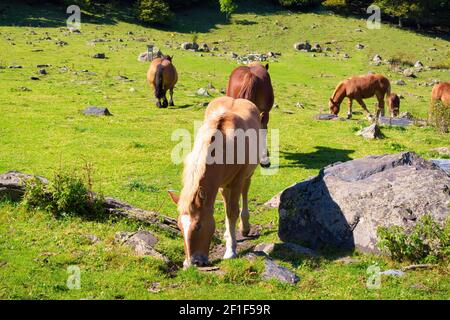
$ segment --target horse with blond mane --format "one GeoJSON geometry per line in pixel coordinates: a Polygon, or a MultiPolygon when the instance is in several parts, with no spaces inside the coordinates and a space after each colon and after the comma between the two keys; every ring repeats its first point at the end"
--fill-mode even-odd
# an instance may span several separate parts
{"type": "Polygon", "coordinates": [[[240,216],[241,220],[240,229],[243,234],[248,234],[250,229],[247,199],[251,178],[260,158],[259,137],[258,133],[261,127],[261,122],[259,110],[252,102],[242,99],[235,99],[228,97],[221,97],[212,101],[206,110],[203,124],[199,130],[191,153],[186,157],[183,175],[183,187],[180,195],[169,192],[172,199],[177,205],[179,214],[178,225],[183,234],[186,259],[184,263],[185,268],[191,265],[202,266],[209,264],[209,250],[215,229],[214,208],[217,193],[220,191],[225,204],[226,218],[226,251],[223,259],[233,258],[237,256],[236,225],[239,215],[239,201],[242,194],[243,200],[243,207],[240,216]]]}
{"type": "MultiPolygon", "coordinates": [[[[352,108],[353,100],[356,100],[366,112],[369,119],[373,120],[373,115],[371,114],[363,100],[376,96],[378,102],[378,106],[376,112],[376,119],[378,120],[379,116],[384,114],[385,102],[385,97],[389,97],[391,93],[391,86],[389,80],[381,74],[370,74],[368,75],[352,77],[341,82],[337,86],[332,96],[329,101],[330,114],[338,115],[340,110],[340,106],[343,100],[347,97],[349,101],[347,117],[349,120],[352,116],[352,108]]],[[[393,106],[390,105],[391,113],[393,106]]]]}
{"type": "Polygon", "coordinates": [[[147,75],[147,80],[154,90],[154,94],[156,99],[156,106],[159,108],[167,108],[167,106],[174,106],[173,97],[173,90],[178,80],[178,74],[176,69],[172,62],[173,57],[166,55],[167,56],[159,57],[153,59],[148,70],[147,75]],[[166,96],[168,90],[170,94],[170,99],[168,103],[166,96]]]}
{"type": "Polygon", "coordinates": [[[437,101],[442,103],[444,107],[450,107],[450,82],[443,82],[435,85],[432,90],[431,99],[428,118],[431,122],[437,101]]]}
{"type": "MultiPolygon", "coordinates": [[[[268,72],[269,67],[268,63],[264,66],[258,62],[253,62],[246,66],[240,66],[233,70],[230,76],[226,92],[227,96],[237,99],[239,98],[249,100],[257,106],[261,114],[261,121],[262,129],[268,129],[269,115],[274,103],[274,93],[270,76],[268,72]]],[[[261,167],[270,167],[270,160],[267,148],[261,161],[261,167]]]]}

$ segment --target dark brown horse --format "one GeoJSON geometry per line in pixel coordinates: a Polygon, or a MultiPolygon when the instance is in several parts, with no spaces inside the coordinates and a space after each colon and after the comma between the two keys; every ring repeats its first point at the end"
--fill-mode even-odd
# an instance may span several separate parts
{"type": "MultiPolygon", "coordinates": [[[[270,76],[268,72],[269,67],[268,63],[264,66],[258,62],[254,62],[246,66],[241,66],[234,69],[230,76],[227,88],[226,95],[236,99],[240,98],[249,100],[256,105],[261,113],[261,128],[267,130],[269,119],[269,113],[273,106],[274,102],[274,93],[270,76]]],[[[270,167],[270,161],[267,147],[264,156],[261,160],[261,167],[270,167]]]]}
{"type": "Polygon", "coordinates": [[[376,113],[376,118],[377,120],[382,112],[383,112],[385,104],[384,100],[387,95],[388,98],[391,93],[391,86],[389,80],[381,74],[371,74],[369,75],[352,77],[339,83],[329,101],[329,107],[332,114],[338,115],[342,101],[347,97],[349,98],[349,105],[347,117],[349,120],[352,116],[352,108],[353,100],[356,100],[366,112],[369,119],[373,120],[373,116],[369,111],[363,100],[376,96],[378,103],[378,107],[376,113]]]}
{"type": "Polygon", "coordinates": [[[172,57],[168,56],[163,56],[162,58],[158,57],[152,60],[149,69],[147,73],[147,79],[149,83],[154,89],[154,94],[156,98],[156,106],[160,108],[165,108],[169,105],[174,107],[173,98],[173,90],[178,80],[178,76],[177,71],[175,67],[172,63],[172,57]],[[166,94],[169,89],[170,96],[170,102],[167,101],[166,94]]]}
{"type": "MultiPolygon", "coordinates": [[[[391,117],[396,117],[399,115],[400,109],[400,97],[395,93],[391,93],[388,97],[388,101],[390,112],[391,117]]],[[[384,116],[384,111],[383,114],[384,116]]]]}
{"type": "Polygon", "coordinates": [[[433,88],[431,96],[431,99],[429,111],[429,121],[431,121],[433,115],[436,102],[440,101],[443,105],[445,107],[450,107],[450,82],[441,82],[443,83],[436,84],[433,88]]]}

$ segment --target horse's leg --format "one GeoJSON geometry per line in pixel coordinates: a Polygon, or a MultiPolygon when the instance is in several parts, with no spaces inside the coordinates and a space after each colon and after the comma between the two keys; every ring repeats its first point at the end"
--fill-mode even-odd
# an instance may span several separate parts
{"type": "Polygon", "coordinates": [[[373,115],[371,114],[363,100],[360,98],[358,98],[357,101],[365,111],[369,120],[372,121],[373,121],[373,115]]]}
{"type": "Polygon", "coordinates": [[[352,111],[353,99],[350,99],[349,97],[349,101],[348,110],[347,119],[351,119],[352,117],[352,111]]]}
{"type": "Polygon", "coordinates": [[[385,106],[384,95],[380,94],[378,95],[377,96],[378,102],[378,106],[376,114],[376,121],[378,122],[380,115],[383,116],[385,115],[385,106]]]}
{"type": "Polygon", "coordinates": [[[239,198],[241,193],[239,189],[227,187],[222,189],[222,195],[224,200],[226,213],[226,220],[225,218],[226,230],[224,236],[226,243],[226,250],[223,259],[228,259],[235,258],[237,255],[236,227],[236,225],[239,215],[239,198]]]}
{"type": "Polygon", "coordinates": [[[173,89],[172,87],[169,91],[170,96],[169,105],[170,106],[174,106],[173,97],[173,89]]]}
{"type": "Polygon", "coordinates": [[[250,231],[249,214],[248,205],[248,193],[251,181],[251,178],[248,178],[244,183],[242,190],[242,209],[240,215],[240,231],[243,237],[244,236],[248,236],[248,235],[250,231]]]}
{"type": "Polygon", "coordinates": [[[166,96],[167,90],[164,90],[163,93],[163,102],[162,106],[163,108],[167,108],[168,106],[168,101],[166,96]]]}

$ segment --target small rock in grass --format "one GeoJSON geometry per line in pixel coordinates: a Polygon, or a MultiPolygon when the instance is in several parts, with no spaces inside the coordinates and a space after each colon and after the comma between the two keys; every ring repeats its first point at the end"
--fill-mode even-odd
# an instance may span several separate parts
{"type": "Polygon", "coordinates": [[[399,270],[390,269],[379,273],[380,275],[384,275],[398,277],[402,277],[406,274],[403,271],[399,270]]]}
{"type": "Polygon", "coordinates": [[[199,88],[196,93],[197,95],[201,96],[205,96],[209,97],[211,96],[206,88],[199,88]]]}
{"type": "Polygon", "coordinates": [[[294,284],[298,282],[300,280],[298,276],[287,268],[279,265],[272,260],[267,258],[265,260],[265,269],[261,277],[265,280],[269,280],[273,279],[286,283],[294,284]]]}
{"type": "Polygon", "coordinates": [[[103,53],[97,53],[95,54],[91,57],[98,59],[105,59],[106,57],[107,56],[103,53]]]}
{"type": "Polygon", "coordinates": [[[318,120],[334,120],[338,118],[338,116],[333,114],[319,114],[315,116],[315,119],[318,120]]]}
{"type": "Polygon", "coordinates": [[[356,47],[357,50],[361,50],[365,48],[366,47],[362,44],[357,44],[356,47]]]}
{"type": "Polygon", "coordinates": [[[375,123],[371,125],[365,128],[364,128],[357,133],[357,135],[361,136],[367,139],[380,139],[384,137],[379,126],[375,123]]]}
{"type": "Polygon", "coordinates": [[[104,116],[110,116],[112,115],[108,109],[109,108],[102,107],[90,106],[83,110],[83,114],[87,115],[104,116]]]}
{"type": "Polygon", "coordinates": [[[403,80],[398,80],[394,83],[397,85],[402,86],[406,85],[406,82],[403,80]]]}
{"type": "Polygon", "coordinates": [[[40,69],[39,68],[38,73],[42,75],[46,75],[47,73],[46,69],[42,68],[44,69],[40,69]]]}
{"type": "Polygon", "coordinates": [[[99,242],[100,240],[97,236],[90,234],[86,235],[85,234],[85,238],[92,244],[99,242]]]}
{"type": "Polygon", "coordinates": [[[437,148],[430,150],[433,151],[437,152],[441,154],[448,155],[450,155],[450,148],[448,147],[441,147],[437,148]]]}
{"type": "Polygon", "coordinates": [[[33,80],[40,80],[40,78],[35,76],[31,76],[30,79],[33,80]]]}

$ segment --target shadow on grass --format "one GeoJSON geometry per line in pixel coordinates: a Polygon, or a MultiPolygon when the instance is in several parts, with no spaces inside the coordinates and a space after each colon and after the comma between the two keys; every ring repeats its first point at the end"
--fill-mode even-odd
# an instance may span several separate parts
{"type": "Polygon", "coordinates": [[[298,153],[286,151],[280,151],[280,156],[289,162],[288,164],[280,165],[281,168],[298,167],[309,169],[320,169],[329,165],[336,162],[343,162],[353,160],[348,156],[354,152],[354,150],[340,149],[333,148],[321,146],[317,146],[315,151],[310,153],[298,153]]]}

